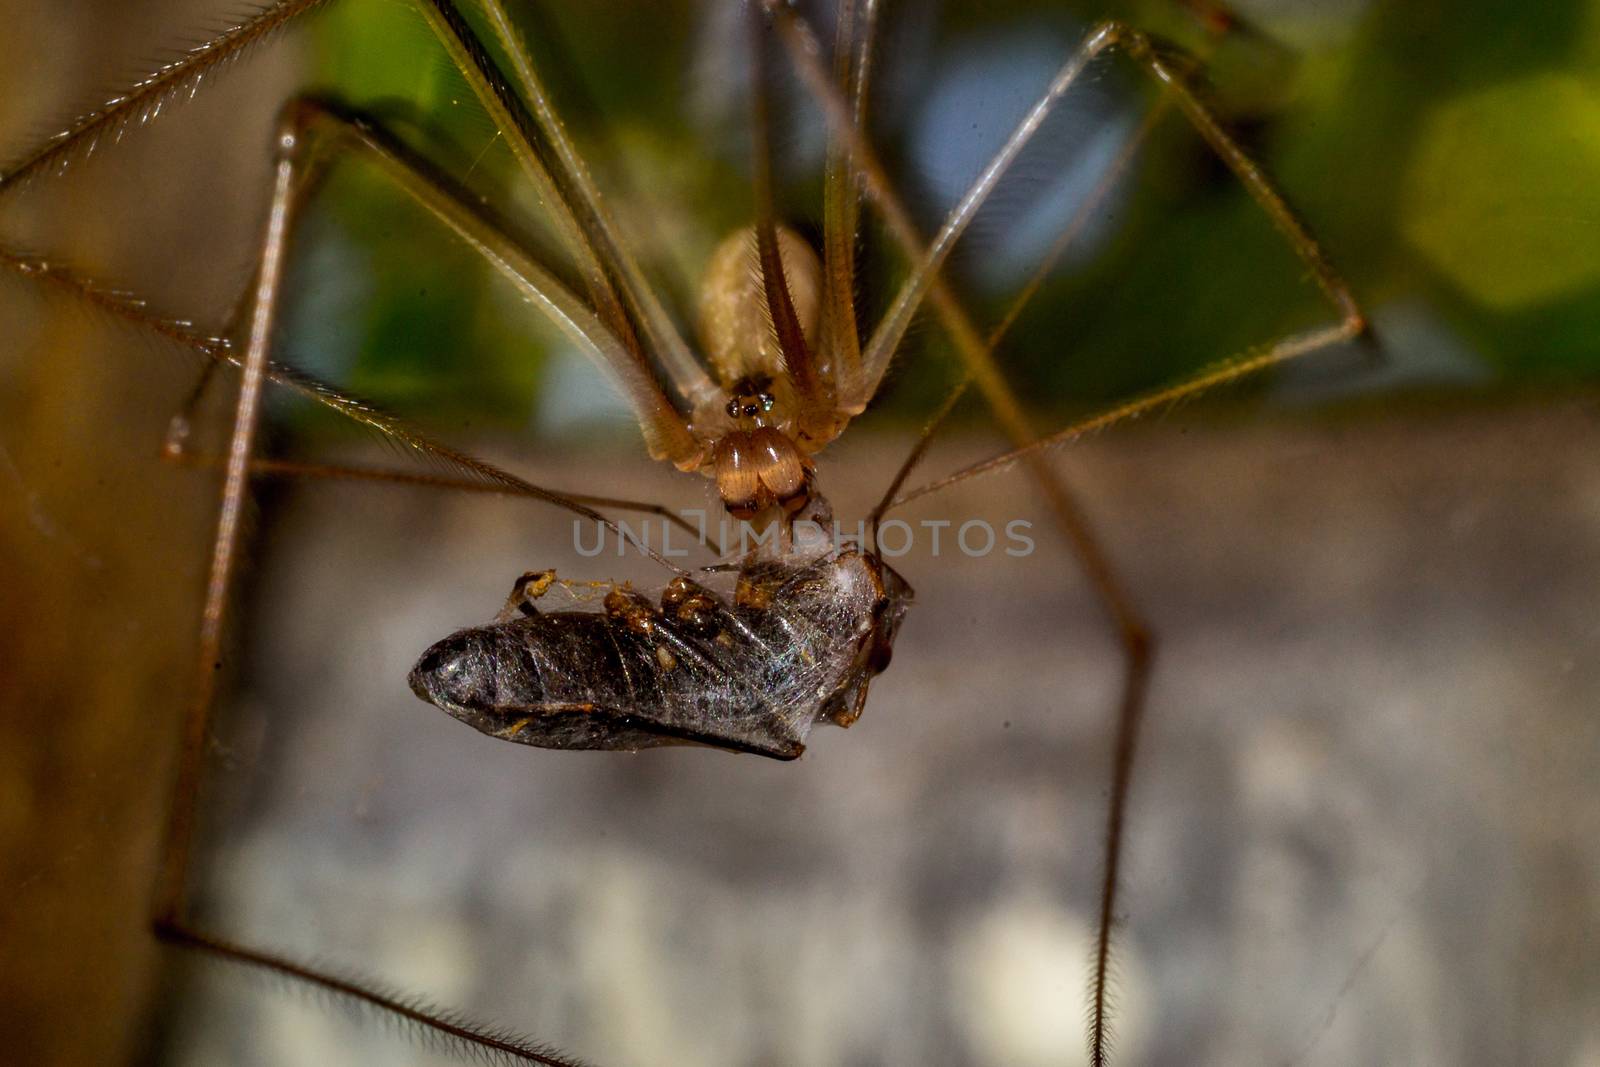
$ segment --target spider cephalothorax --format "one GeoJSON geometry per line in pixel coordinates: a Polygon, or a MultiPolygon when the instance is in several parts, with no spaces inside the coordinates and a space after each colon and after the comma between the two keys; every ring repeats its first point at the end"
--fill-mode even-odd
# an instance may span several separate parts
{"type": "Polygon", "coordinates": [[[775,280],[765,272],[756,227],[741,228],[725,239],[712,255],[701,289],[700,326],[707,357],[722,383],[723,401],[705,471],[715,479],[724,506],[737,518],[752,519],[777,506],[787,518],[802,510],[810,496],[812,466],[809,455],[832,437],[805,420],[805,407],[791,373],[796,360],[790,350],[798,338],[806,359],[815,351],[821,307],[821,265],[805,240],[788,227],[775,227],[775,242],[781,267],[775,280]],[[778,286],[788,307],[774,315],[771,305],[778,286]],[[795,327],[787,336],[774,323],[786,314],[795,327]]]}

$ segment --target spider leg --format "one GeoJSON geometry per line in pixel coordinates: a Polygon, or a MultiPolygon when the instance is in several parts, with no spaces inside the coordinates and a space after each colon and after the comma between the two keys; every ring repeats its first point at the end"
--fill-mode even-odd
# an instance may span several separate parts
{"type": "MultiPolygon", "coordinates": [[[[853,156],[860,165],[868,192],[890,223],[890,231],[916,268],[862,356],[868,392],[857,400],[863,410],[915,310],[924,298],[931,298],[942,324],[1010,437],[1019,443],[1035,440],[1035,434],[972,321],[937,273],[953,242],[1021,146],[1015,139],[989,167],[940,232],[944,242],[926,249],[848,107],[821,72],[802,23],[785,8],[771,7],[803,77],[822,104],[832,127],[850,139],[853,156]]],[[[1108,1025],[1105,991],[1109,966],[1109,941],[1120,862],[1124,814],[1154,651],[1154,634],[1121,581],[1072,492],[1047,462],[1030,461],[1029,469],[1110,619],[1122,651],[1123,674],[1116,718],[1111,799],[1108,818],[1098,940],[1093,973],[1094,995],[1090,1028],[1092,1062],[1103,1064],[1108,1025]]],[[[1037,108],[1028,120],[1034,130],[1043,119],[1037,108]]],[[[1068,82],[1087,60],[1069,72],[1068,82]]],[[[873,524],[887,508],[880,504],[873,524]]]]}
{"type": "Polygon", "coordinates": [[[221,503],[201,619],[192,695],[185,723],[155,899],[154,926],[161,939],[271,971],[392,1014],[430,1034],[471,1050],[554,1067],[566,1067],[576,1061],[530,1043],[415,1006],[366,982],[351,980],[262,950],[221,939],[195,928],[188,918],[187,881],[195,830],[200,783],[220,661],[223,626],[237,557],[263,390],[269,376],[269,350],[294,217],[296,187],[314,154],[313,143],[318,136],[340,135],[351,127],[318,104],[298,100],[286,107],[278,132],[271,210],[261,251],[242,362],[243,370],[230,442],[227,449],[221,503]]]}
{"type": "MultiPolygon", "coordinates": [[[[249,468],[251,476],[401,485],[442,491],[496,494],[543,501],[543,497],[531,495],[521,488],[469,478],[401,468],[257,458],[252,458],[249,468]]],[[[598,495],[561,492],[559,496],[564,500],[591,508],[631,512],[656,516],[681,530],[698,542],[702,536],[699,528],[668,507],[659,503],[598,495]]],[[[219,461],[191,453],[181,447],[164,449],[163,459],[195,466],[208,466],[219,461]]],[[[710,551],[720,558],[721,546],[708,533],[704,542],[710,551]]]]}
{"type": "MultiPolygon", "coordinates": [[[[1019,405],[1001,378],[994,361],[939,278],[939,268],[995,187],[1062,97],[1096,57],[1118,47],[1171,92],[1175,104],[1235,175],[1285,238],[1341,317],[1338,329],[1343,340],[1363,334],[1367,323],[1350,289],[1265,174],[1231,138],[1174,69],[1156,54],[1146,36],[1118,22],[1103,22],[1094,28],[1058,71],[1047,90],[945,220],[926,248],[869,142],[854,121],[852,110],[820,65],[816,38],[789,8],[770,0],[767,5],[801,76],[821,105],[834,135],[847,139],[867,191],[884,214],[894,239],[913,258],[914,268],[863,351],[865,392],[853,399],[852,410],[864,410],[923,299],[931,299],[972,375],[1019,446],[1035,438],[1019,405]]],[[[1248,374],[1258,366],[1253,362],[1239,374],[1248,374]]]]}
{"type": "MultiPolygon", "coordinates": [[[[1142,147],[1150,132],[1164,115],[1170,102],[1165,94],[1150,110],[1094,188],[1078,207],[1070,221],[1047,252],[986,339],[985,346],[991,352],[995,351],[1071,245],[1082,233],[1142,147]]],[[[924,428],[917,443],[902,463],[871,514],[870,520],[875,532],[883,515],[894,505],[901,487],[925,454],[939,428],[971,386],[974,377],[967,373],[951,390],[924,428]]]]}
{"type": "Polygon", "coordinates": [[[466,191],[369,119],[342,113],[327,104],[307,100],[300,105],[308,110],[307,121],[323,127],[342,146],[354,149],[488,261],[573,342],[610,375],[632,407],[653,458],[666,459],[681,467],[696,465],[702,448],[655,378],[650,364],[630,351],[593,310],[543,267],[466,191]]]}
{"type": "MultiPolygon", "coordinates": [[[[273,384],[328,407],[407,447],[433,464],[452,469],[453,476],[400,469],[387,470],[296,464],[255,458],[250,461],[252,474],[324,477],[382,481],[520,496],[563,506],[567,503],[658,514],[698,536],[698,530],[658,505],[593,495],[559,493],[533,484],[478,457],[431,438],[399,418],[288,363],[269,358],[265,374],[273,384]]],[[[0,269],[8,269],[148,333],[186,349],[205,361],[200,376],[171,422],[162,455],[173,462],[207,462],[190,454],[187,444],[189,419],[221,364],[243,365],[243,358],[229,336],[201,334],[190,322],[162,317],[140,299],[122,291],[105,288],[62,265],[0,246],[0,269]]]]}
{"type": "Polygon", "coordinates": [[[779,248],[774,202],[771,149],[769,133],[770,109],[767,68],[768,39],[760,12],[752,7],[747,15],[751,30],[753,67],[751,97],[752,109],[753,183],[756,206],[756,240],[760,275],[773,331],[778,340],[784,371],[796,394],[796,423],[802,437],[819,442],[834,439],[842,426],[837,414],[831,371],[825,374],[812,353],[794,307],[779,248]]]}
{"type": "MultiPolygon", "coordinates": [[[[607,207],[584,161],[571,140],[538,73],[519,25],[509,16],[503,0],[483,0],[480,5],[495,38],[508,61],[508,72],[531,110],[533,122],[554,156],[554,177],[566,202],[572,205],[592,248],[592,254],[616,281],[673,386],[691,412],[720,396],[721,391],[689,348],[672,319],[644,277],[635,255],[607,207]]],[[[482,97],[481,80],[472,80],[482,97]]]]}
{"type": "MultiPolygon", "coordinates": [[[[856,241],[859,211],[859,174],[852,157],[848,139],[830,134],[827,139],[824,175],[823,254],[827,334],[824,340],[831,350],[836,396],[856,397],[862,393],[861,348],[855,305],[855,277],[856,241]]],[[[834,48],[835,66],[833,77],[839,93],[853,104],[853,126],[864,129],[872,41],[878,7],[877,0],[867,0],[858,14],[856,0],[843,0],[839,6],[834,48]]]]}
{"type": "Polygon", "coordinates": [[[239,58],[281,31],[297,19],[326,4],[329,0],[278,0],[263,7],[234,26],[193,47],[101,105],[75,118],[68,126],[26,154],[0,174],[0,193],[28,184],[34,179],[66,169],[75,159],[92,154],[101,144],[115,140],[128,127],[149,124],[170,104],[195,94],[204,79],[213,77],[230,66],[239,58]]]}
{"type": "Polygon", "coordinates": [[[851,107],[821,68],[815,37],[788,7],[768,0],[768,6],[801,77],[821,104],[834,135],[848,139],[868,193],[884,213],[892,234],[915,267],[863,352],[864,390],[851,407],[864,410],[922,300],[930,299],[982,393],[1016,447],[1012,452],[881,504],[874,516],[934,489],[1021,460],[1026,463],[1094,585],[1115,626],[1124,652],[1124,677],[1113,746],[1113,767],[1093,979],[1090,1036],[1091,1063],[1106,1062],[1108,1035],[1107,981],[1126,807],[1154,646],[1152,633],[1121,582],[1072,494],[1045,460],[1044,449],[1273,365],[1361,335],[1367,324],[1353,294],[1272,184],[1140,33],[1118,22],[1104,22],[1095,27],[1059,70],[1048,89],[947,218],[926,248],[852,113],[851,107]],[[976,329],[938,275],[954,244],[1053,107],[1097,56],[1118,46],[1167,89],[1177,107],[1231,169],[1290,244],[1342,318],[1338,325],[1286,338],[1261,353],[1225,363],[1190,380],[1039,439],[976,329]]]}
{"type": "MultiPolygon", "coordinates": [[[[535,113],[531,115],[453,0],[415,0],[418,9],[505,139],[581,273],[589,303],[543,283],[556,281],[509,240],[479,244],[470,234],[461,235],[490,258],[510,252],[501,270],[522,273],[520,288],[567,332],[585,335],[578,345],[619,383],[640,421],[653,457],[668,460],[685,470],[698,468],[702,451],[684,418],[663,391],[612,281],[619,277],[677,391],[692,406],[716,391],[689,353],[620,241],[592,183],[532,72],[525,49],[497,4],[490,12],[503,41],[510,44],[519,80],[533,95],[535,113]],[[562,166],[560,181],[543,162],[552,147],[562,166]],[[527,290],[528,282],[541,291],[537,296],[527,290]]],[[[0,175],[0,195],[70,164],[133,125],[144,125],[291,23],[326,4],[329,0],[277,0],[229,29],[192,48],[124,92],[81,116],[0,175]]],[[[424,192],[408,189],[439,214],[424,192]]],[[[469,200],[459,197],[467,214],[473,213],[469,200]]],[[[405,150],[396,142],[389,147],[403,155],[405,150]]]]}
{"type": "Polygon", "coordinates": [[[1009,467],[1020,461],[1032,464],[1046,451],[1178,403],[1247,376],[1363,336],[1364,326],[1359,321],[1314,329],[1284,337],[1259,350],[1222,361],[1174,385],[1151,392],[1110,409],[1072,423],[1037,440],[987,460],[977,462],[931,482],[902,493],[887,506],[891,509],[975,476],[1009,467]]]}

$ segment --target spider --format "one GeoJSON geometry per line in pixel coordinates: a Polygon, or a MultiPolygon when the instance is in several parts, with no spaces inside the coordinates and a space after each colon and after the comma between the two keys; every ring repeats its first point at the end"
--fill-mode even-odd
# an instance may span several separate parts
{"type": "MultiPolygon", "coordinates": [[[[344,413],[450,469],[432,484],[492,489],[552,503],[603,523],[596,509],[642,507],[633,501],[555,493],[420,434],[381,411],[271,357],[287,251],[305,195],[335,154],[360,157],[472,247],[609,375],[628,402],[652,457],[711,480],[727,513],[786,529],[794,518],[826,504],[814,459],[873,401],[915,317],[927,305],[963,362],[965,373],[1015,444],[1013,450],[917,487],[903,487],[923,448],[909,457],[871,517],[992,470],[1023,464],[1083,562],[1123,647],[1123,683],[1117,711],[1091,999],[1090,1043],[1094,1062],[1106,1059],[1107,989],[1125,813],[1152,653],[1150,634],[1074,500],[1044,459],[1047,449],[1267,368],[1363,335],[1366,322],[1352,295],[1277,191],[1203,105],[1177,68],[1140,32],[1118,22],[1101,23],[1070,53],[1028,116],[930,239],[924,240],[864,129],[877,5],[844,3],[837,12],[831,67],[809,23],[780,3],[751,7],[754,223],[731,235],[712,258],[701,297],[704,347],[692,347],[652,287],[560,119],[506,7],[490,0],[476,23],[447,0],[423,0],[417,6],[516,158],[571,260],[568,277],[547,265],[512,226],[378,119],[324,99],[298,96],[286,105],[276,134],[270,220],[236,332],[214,337],[153,313],[140,301],[94,284],[49,259],[7,250],[4,265],[203,355],[206,369],[168,439],[171,455],[188,459],[191,416],[221,366],[235,362],[242,369],[202,620],[193,696],[157,898],[156,929],[167,940],[292,977],[405,1017],[421,1028],[474,1047],[547,1064],[571,1061],[267,951],[200,929],[189,914],[187,883],[204,749],[249,480],[262,473],[404,481],[425,477],[323,465],[275,464],[256,455],[263,390],[273,381],[344,413]],[[1335,309],[1334,324],[1278,341],[1177,384],[1041,436],[1006,382],[995,354],[1011,317],[985,336],[940,274],[951,251],[1048,115],[1098,57],[1119,52],[1160,85],[1162,105],[1187,119],[1280,230],[1335,309]],[[821,111],[830,134],[820,250],[776,218],[768,137],[767,73],[780,53],[821,111]],[[909,270],[880,322],[863,330],[855,299],[856,239],[863,210],[877,212],[909,270]]],[[[0,178],[0,194],[48,174],[171,104],[254,44],[330,0],[279,0],[166,66],[23,157],[0,178]]],[[[845,715],[830,702],[823,717],[846,724],[864,709],[856,702],[845,715]]],[[[868,658],[881,668],[893,628],[872,632],[884,655],[868,658]]],[[[654,608],[623,604],[617,615],[654,608]]]]}

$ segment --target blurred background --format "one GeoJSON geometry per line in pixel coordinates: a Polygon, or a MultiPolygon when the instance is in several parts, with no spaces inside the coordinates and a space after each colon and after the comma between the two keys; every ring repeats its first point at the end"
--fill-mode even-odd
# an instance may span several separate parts
{"type": "MultiPolygon", "coordinates": [[[[930,233],[1095,18],[1123,16],[1195,57],[1195,81],[1306,218],[1374,317],[1383,363],[1339,351],[1065,451],[1059,459],[1162,640],[1129,834],[1119,971],[1120,1055],[1132,1063],[1600,1063],[1600,807],[1590,780],[1600,749],[1600,469],[1592,383],[1599,363],[1600,4],[1250,0],[1223,33],[1215,9],[1171,1],[886,5],[871,133],[930,233]]],[[[494,615],[512,578],[531,567],[660,584],[637,558],[581,558],[566,518],[519,502],[397,489],[262,483],[204,796],[210,844],[191,882],[208,927],[460,1007],[602,1063],[1064,1063],[1080,1056],[1117,650],[1025,478],[1006,474],[923,501],[906,520],[1032,521],[1038,551],[1022,559],[919,548],[895,564],[919,592],[890,669],[855,729],[818,731],[798,765],[684,750],[615,757],[498,746],[414,700],[404,672],[433,639],[494,615]]],[[[160,463],[160,439],[199,369],[184,355],[7,269],[0,277],[0,881],[0,1027],[9,1061],[33,1063],[453,1062],[371,1019],[346,1019],[303,991],[154,948],[144,924],[215,507],[215,475],[160,463]]],[[[549,243],[497,134],[407,3],[343,0],[269,43],[160,120],[53,177],[0,195],[0,246],[59,259],[208,329],[224,329],[257,254],[273,114],[296,89],[332,93],[380,116],[549,243]]],[[[707,485],[651,465],[604,381],[458,245],[361,166],[332,171],[297,233],[279,353],[545,485],[708,508],[707,485]]],[[[1169,116],[1032,304],[1000,358],[1044,426],[1329,317],[1303,270],[1206,146],[1169,116]]],[[[514,5],[557,102],[650,272],[687,328],[704,259],[751,212],[742,36],[733,4],[514,5]]],[[[129,5],[80,1],[9,13],[0,32],[0,159],[15,160],[74,116],[227,23],[202,0],[129,5]]],[[[1127,62],[1098,63],[975,224],[951,268],[979,322],[994,322],[1138,128],[1156,96],[1127,62]]],[[[935,327],[917,328],[880,403],[825,456],[818,475],[843,518],[865,514],[956,369],[935,327]]],[[[818,237],[822,138],[816,112],[792,83],[779,88],[777,133],[784,216],[818,237]]],[[[403,464],[394,449],[317,411],[275,399],[264,446],[277,455],[403,464]]],[[[929,476],[1001,448],[979,404],[968,405],[924,469],[929,476]]],[[[861,305],[869,322],[891,296],[902,265],[872,225],[864,231],[861,305]]],[[[228,377],[204,439],[223,438],[228,377]]]]}

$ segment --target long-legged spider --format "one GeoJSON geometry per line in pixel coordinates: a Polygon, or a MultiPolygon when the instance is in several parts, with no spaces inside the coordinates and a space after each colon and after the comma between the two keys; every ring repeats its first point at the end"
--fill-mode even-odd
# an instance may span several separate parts
{"type": "MultiPolygon", "coordinates": [[[[285,108],[278,134],[271,216],[238,338],[210,338],[36,256],[7,251],[5,265],[201,353],[207,360],[198,399],[215,368],[231,360],[243,369],[202,622],[195,688],[157,904],[157,928],[166,939],[278,971],[391,1011],[406,1010],[419,1026],[477,1046],[550,1063],[566,1061],[405,1006],[374,990],[196,928],[187,910],[186,879],[208,717],[248,480],[256,471],[361,478],[370,473],[332,466],[291,468],[256,458],[255,436],[264,385],[273,380],[342,411],[452,469],[435,484],[473,484],[561,504],[584,514],[627,501],[582,500],[541,489],[462,452],[432,442],[379,412],[270,358],[286,252],[303,195],[335,152],[361,157],[479,252],[616,380],[639,422],[652,457],[712,476],[728,511],[780,523],[821,500],[810,460],[870,404],[916,313],[928,304],[1016,449],[902,493],[915,452],[874,514],[1010,463],[1023,463],[1086,567],[1122,644],[1125,664],[1116,725],[1090,1021],[1092,1058],[1105,1058],[1107,984],[1125,808],[1150,662],[1150,635],[1070,495],[1043,458],[1045,449],[1264,368],[1360,335],[1365,323],[1352,297],[1278,194],[1144,36],[1116,22],[1098,25],[1068,57],[1037,106],[932,238],[925,243],[863,129],[876,6],[841,7],[830,72],[810,28],[790,9],[772,4],[754,38],[754,55],[781,47],[827,120],[830,146],[819,260],[775,219],[766,138],[765,75],[755,76],[755,226],[732,240],[711,271],[708,351],[693,351],[650,286],[556,115],[514,24],[499,2],[483,4],[490,47],[452,3],[417,4],[537,191],[571,260],[576,287],[557,276],[505,221],[377,120],[319,99],[297,98],[285,108]],[[949,253],[1047,115],[1097,56],[1119,50],[1162,85],[1162,103],[1184,115],[1280,229],[1336,309],[1336,324],[1277,342],[1174,386],[1040,438],[1005,381],[993,352],[1010,319],[985,337],[939,275],[949,253]],[[857,323],[854,270],[860,198],[881,214],[892,241],[912,267],[880,323],[863,337],[857,323]]],[[[326,0],[281,0],[178,60],[24,157],[0,179],[0,192],[26,184],[187,93],[252,44],[326,0]]],[[[170,451],[187,455],[186,415],[176,420],[170,451]]],[[[841,721],[861,712],[829,702],[815,710],[841,721]]]]}

